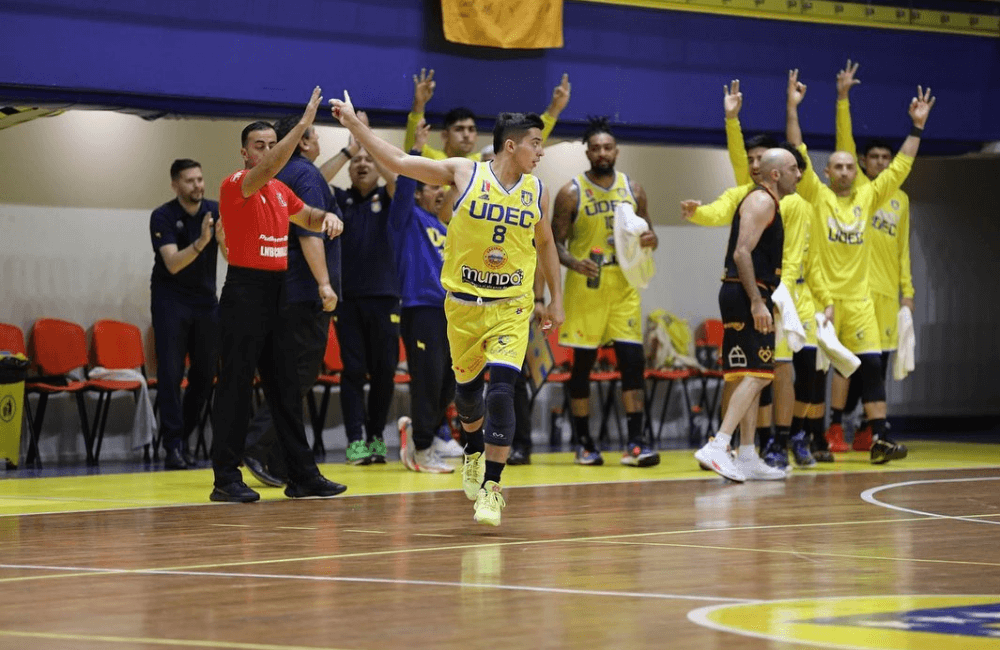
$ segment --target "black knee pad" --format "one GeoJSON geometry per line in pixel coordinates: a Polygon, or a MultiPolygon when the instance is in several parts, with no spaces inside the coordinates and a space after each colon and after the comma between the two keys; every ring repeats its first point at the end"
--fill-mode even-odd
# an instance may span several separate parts
{"type": "Polygon", "coordinates": [[[486,408],[483,394],[484,380],[482,373],[470,382],[456,385],[454,402],[460,421],[466,424],[470,424],[484,417],[486,408]]]}
{"type": "Polygon", "coordinates": [[[516,420],[514,404],[515,383],[517,379],[518,372],[505,366],[492,365],[490,369],[490,382],[486,392],[485,400],[487,413],[484,434],[484,441],[488,444],[508,447],[512,444],[515,430],[516,420]]]}
{"type": "Polygon", "coordinates": [[[861,397],[863,403],[884,402],[886,398],[885,387],[882,378],[882,358],[880,353],[860,354],[861,365],[858,371],[862,382],[861,397]]]}
{"type": "Polygon", "coordinates": [[[767,384],[762,390],[760,394],[759,407],[766,407],[771,405],[773,401],[773,396],[772,383],[767,384]]]}
{"type": "Polygon", "coordinates": [[[644,373],[645,357],[642,345],[635,343],[615,342],[614,346],[618,364],[618,368],[621,374],[621,387],[623,391],[644,389],[644,373]]]}
{"type": "Polygon", "coordinates": [[[590,374],[597,357],[597,350],[576,348],[574,351],[574,357],[571,375],[568,385],[571,399],[587,399],[590,395],[590,374]]]}
{"type": "Polygon", "coordinates": [[[805,403],[811,403],[810,401],[814,377],[817,373],[816,366],[816,348],[806,347],[793,355],[793,364],[795,376],[794,385],[795,401],[805,403]]]}
{"type": "Polygon", "coordinates": [[[887,372],[891,351],[883,351],[881,354],[882,366],[881,379],[884,384],[887,378],[887,372]]]}

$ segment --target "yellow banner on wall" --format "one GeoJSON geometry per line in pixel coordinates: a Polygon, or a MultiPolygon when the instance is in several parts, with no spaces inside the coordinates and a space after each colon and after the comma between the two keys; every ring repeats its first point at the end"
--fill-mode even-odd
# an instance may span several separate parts
{"type": "Polygon", "coordinates": [[[563,0],[441,0],[442,6],[444,34],[446,39],[453,42],[471,45],[502,48],[559,48],[563,46],[562,20],[563,0]]]}

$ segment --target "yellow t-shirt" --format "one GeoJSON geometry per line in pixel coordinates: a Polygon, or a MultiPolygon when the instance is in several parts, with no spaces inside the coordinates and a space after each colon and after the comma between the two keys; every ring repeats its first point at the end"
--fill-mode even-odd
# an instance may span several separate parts
{"type": "MultiPolygon", "coordinates": [[[[823,248],[821,256],[824,274],[833,298],[840,300],[860,299],[869,296],[870,246],[865,246],[865,242],[872,232],[868,227],[877,209],[897,191],[912,167],[913,158],[901,153],[896,155],[891,164],[874,182],[856,185],[849,196],[839,198],[829,187],[822,183],[810,164],[798,185],[798,193],[813,205],[824,228],[823,248]]],[[[807,147],[803,144],[798,147],[801,154],[807,156],[807,147]]]]}
{"type": "Polygon", "coordinates": [[[446,237],[441,281],[445,290],[491,298],[519,296],[532,290],[536,263],[534,229],[542,214],[542,182],[533,175],[523,174],[511,189],[505,189],[494,174],[490,164],[476,162],[470,182],[456,202],[446,237]]]}
{"type": "MultiPolygon", "coordinates": [[[[408,153],[414,146],[416,130],[419,123],[424,117],[424,113],[415,113],[411,111],[408,115],[406,131],[403,150],[408,153]]],[[[541,117],[544,126],[542,130],[542,138],[543,142],[547,139],[554,127],[557,119],[544,112],[541,117]]],[[[445,159],[448,157],[443,150],[437,149],[426,143],[421,153],[425,157],[438,160],[445,159]]],[[[481,153],[477,151],[467,155],[466,158],[477,162],[481,161],[481,153]]]]}
{"type": "MultiPolygon", "coordinates": [[[[910,228],[908,195],[900,188],[874,214],[871,221],[872,233],[867,243],[871,246],[869,280],[871,292],[898,299],[900,292],[905,297],[913,298],[914,294],[910,261],[909,232],[910,228]]],[[[849,100],[838,100],[836,115],[836,146],[838,150],[847,151],[857,158],[856,144],[853,138],[849,100]]],[[[859,168],[855,186],[872,183],[859,168]]]]}
{"type": "Polygon", "coordinates": [[[603,252],[605,264],[616,263],[613,233],[615,207],[620,203],[628,203],[638,212],[638,204],[633,194],[628,177],[624,173],[616,172],[614,182],[606,188],[594,183],[584,174],[580,174],[571,181],[578,189],[578,199],[577,210],[573,220],[572,236],[568,243],[569,253],[579,259],[587,259],[593,249],[598,248],[603,252]]]}

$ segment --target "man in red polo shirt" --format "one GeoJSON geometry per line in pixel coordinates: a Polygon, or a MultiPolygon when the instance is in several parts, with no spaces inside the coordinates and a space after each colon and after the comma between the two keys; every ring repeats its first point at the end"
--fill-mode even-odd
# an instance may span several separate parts
{"type": "Polygon", "coordinates": [[[326,479],[319,472],[306,438],[301,418],[294,415],[302,412],[293,342],[278,334],[279,311],[284,301],[284,273],[287,267],[287,244],[290,221],[305,228],[335,237],[342,233],[343,225],[336,215],[304,204],[288,187],[273,177],[288,161],[306,130],[312,125],[321,96],[317,86],[299,123],[279,142],[271,124],[256,121],[243,129],[241,154],[246,166],[222,182],[219,209],[230,263],[220,302],[220,346],[221,368],[214,412],[212,461],[215,478],[211,501],[248,502],[259,500],[259,494],[244,484],[239,466],[243,456],[250,411],[251,387],[255,370],[259,371],[289,467],[289,481],[284,493],[292,498],[336,496],[347,488],[326,479]]]}

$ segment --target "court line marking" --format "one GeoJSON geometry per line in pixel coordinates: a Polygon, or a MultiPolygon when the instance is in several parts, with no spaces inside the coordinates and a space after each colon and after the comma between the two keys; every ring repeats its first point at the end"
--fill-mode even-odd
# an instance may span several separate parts
{"type": "Polygon", "coordinates": [[[85,575],[89,573],[100,574],[158,576],[215,577],[239,579],[256,579],[328,582],[445,587],[465,589],[501,590],[564,595],[612,597],[669,600],[688,600],[743,604],[752,604],[762,602],[754,599],[645,592],[637,592],[575,589],[521,585],[478,583],[467,582],[333,576],[223,572],[217,571],[149,570],[110,569],[79,567],[47,567],[28,565],[4,565],[10,568],[58,570],[75,571],[85,575]]]}
{"type": "Polygon", "coordinates": [[[96,635],[57,633],[27,632],[0,629],[0,637],[14,637],[55,640],[113,643],[145,644],[152,645],[206,648],[217,648],[227,650],[345,650],[324,646],[301,646],[279,645],[202,640],[171,639],[138,637],[127,637],[96,635]]]}
{"type": "MultiPolygon", "coordinates": [[[[605,486],[609,484],[637,484],[690,481],[695,482],[718,481],[720,486],[738,489],[738,486],[725,486],[716,475],[706,472],[704,477],[672,477],[578,482],[549,483],[515,486],[506,484],[504,490],[515,490],[529,488],[541,488],[587,486],[605,486]]],[[[70,510],[57,510],[23,513],[0,513],[0,518],[127,511],[142,509],[157,509],[181,507],[233,507],[231,503],[199,502],[185,503],[162,503],[150,502],[154,505],[146,505],[70,510]]],[[[808,472],[794,473],[789,478],[804,477],[838,477],[849,475],[883,474],[905,472],[946,472],[996,470],[999,464],[957,467],[915,468],[897,467],[867,470],[808,472]]],[[[38,496],[32,495],[2,495],[0,499],[1,508],[5,499],[19,500],[127,503],[145,503],[126,499],[110,499],[38,496]]],[[[336,501],[368,497],[401,496],[424,494],[437,494],[461,492],[460,488],[400,491],[357,494],[344,494],[336,497],[336,501]]],[[[261,505],[275,503],[288,503],[290,499],[271,499],[261,502],[261,505]]],[[[46,478],[87,478],[83,476],[71,477],[41,477],[46,478]]],[[[10,479],[17,481],[34,479],[10,479]]]]}
{"type": "MultiPolygon", "coordinates": [[[[411,553],[444,552],[472,549],[524,545],[567,543],[583,543],[595,541],[632,539],[642,537],[677,535],[703,533],[750,531],[773,529],[804,528],[930,521],[937,519],[933,517],[921,517],[903,518],[896,517],[889,519],[878,519],[841,522],[818,522],[787,524],[689,529],[618,535],[597,536],[582,538],[568,538],[464,544],[415,548],[389,549],[325,555],[230,562],[222,562],[198,565],[184,565],[150,570],[175,571],[255,566],[302,562],[364,558],[411,553]]],[[[0,579],[0,584],[60,578],[80,577],[79,573],[37,576],[22,576],[0,579]]],[[[0,568],[29,568],[37,570],[67,570],[56,567],[51,569],[41,565],[14,565],[0,564],[0,568]]],[[[126,569],[102,569],[103,572],[128,573],[126,569]]]]}
{"type": "Polygon", "coordinates": [[[877,560],[922,563],[970,565],[996,567],[1000,567],[1000,563],[971,561],[892,557],[888,556],[871,556],[855,554],[804,551],[792,549],[771,549],[736,547],[655,542],[607,541],[601,543],[616,545],[657,546],[713,550],[749,552],[753,553],[786,554],[801,556],[809,556],[864,560],[877,560]]]}
{"type": "MultiPolygon", "coordinates": [[[[784,637],[727,626],[709,620],[708,616],[714,611],[726,608],[733,605],[721,604],[707,606],[690,611],[687,616],[689,621],[713,630],[744,636],[758,638],[786,643],[797,644],[841,650],[871,650],[872,646],[859,646],[816,641],[784,637]]],[[[853,600],[863,598],[888,598],[938,596],[951,597],[972,597],[991,596],[987,594],[916,594],[912,596],[900,594],[885,594],[878,596],[845,596],[806,598],[793,598],[763,601],[754,604],[763,604],[772,605],[808,601],[832,601],[853,600]]]]}
{"type": "Polygon", "coordinates": [[[990,521],[977,518],[982,517],[1000,516],[1000,514],[955,516],[938,514],[886,503],[877,499],[874,495],[885,490],[916,485],[927,484],[979,481],[993,481],[1000,480],[1000,477],[968,477],[970,478],[939,479],[912,481],[890,484],[868,489],[862,492],[860,496],[863,501],[873,505],[910,514],[916,514],[934,518],[1000,525],[1000,521],[990,521]]]}

